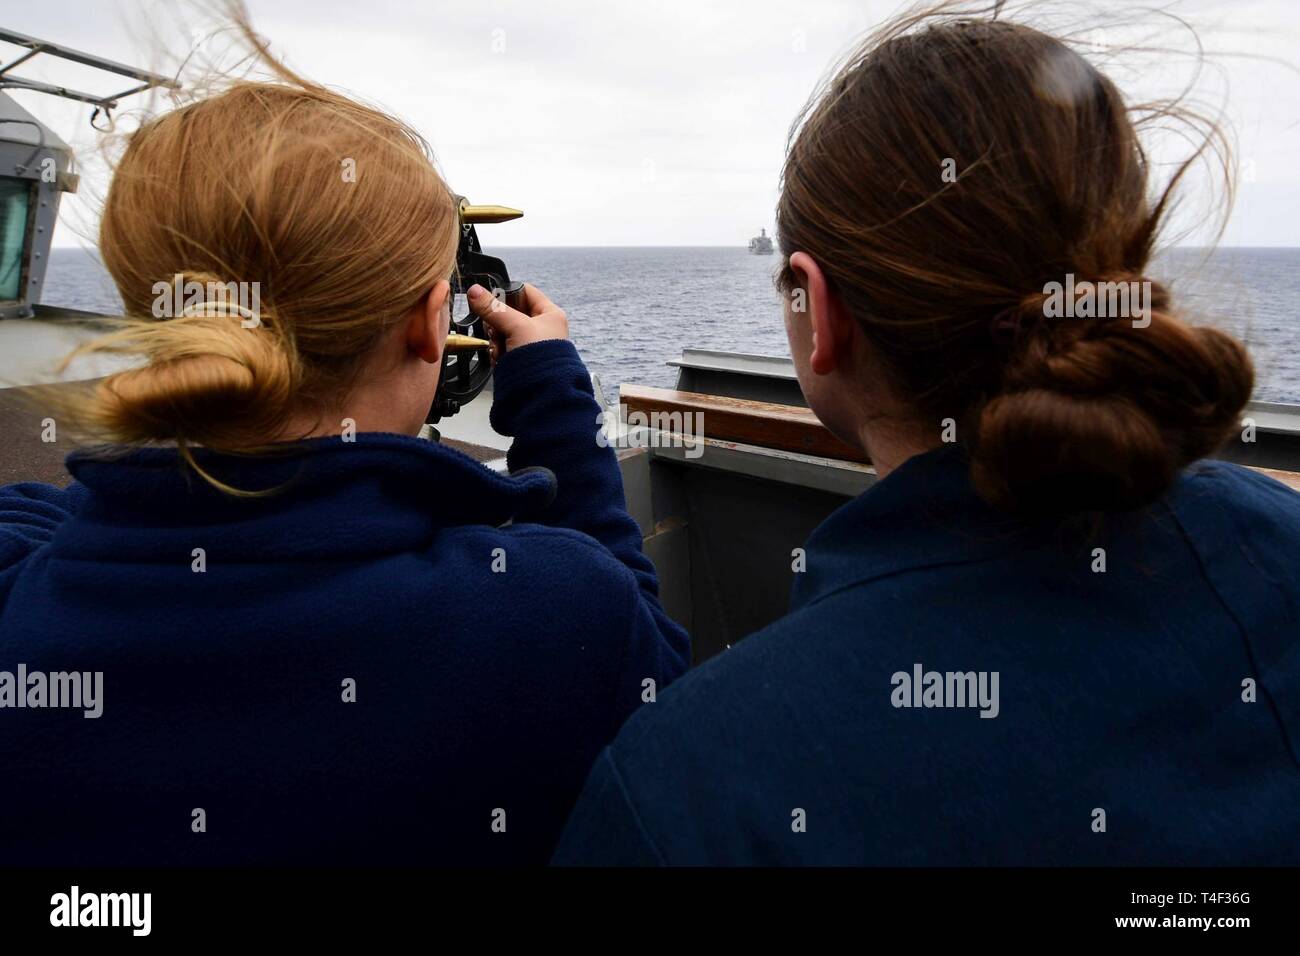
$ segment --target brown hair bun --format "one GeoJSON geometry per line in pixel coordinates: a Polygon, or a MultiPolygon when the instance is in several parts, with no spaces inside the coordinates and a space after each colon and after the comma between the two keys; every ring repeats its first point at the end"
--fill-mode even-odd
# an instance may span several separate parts
{"type": "MultiPolygon", "coordinates": [[[[982,497],[1007,510],[1034,513],[1059,511],[1062,499],[1070,502],[1072,510],[1127,510],[1150,503],[1171,485],[1178,470],[1218,449],[1232,432],[1254,385],[1253,367],[1243,346],[1215,329],[1191,327],[1168,313],[1165,295],[1158,293],[1146,327],[1125,319],[1068,318],[1048,320],[1025,333],[1005,365],[1002,391],[990,399],[976,416],[971,446],[972,478],[982,497]]],[[[1026,308],[1041,308],[1041,297],[1028,297],[1026,308]]]]}

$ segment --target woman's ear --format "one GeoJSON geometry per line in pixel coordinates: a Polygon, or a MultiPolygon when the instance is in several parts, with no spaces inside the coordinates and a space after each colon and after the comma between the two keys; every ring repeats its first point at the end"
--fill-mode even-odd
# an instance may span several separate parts
{"type": "Polygon", "coordinates": [[[439,364],[442,360],[445,341],[450,325],[450,286],[448,281],[442,280],[436,284],[408,315],[406,332],[407,348],[428,364],[439,364]]]}
{"type": "Polygon", "coordinates": [[[797,252],[790,256],[789,265],[802,279],[801,289],[805,291],[804,320],[810,323],[813,339],[809,365],[814,374],[826,375],[842,368],[848,368],[853,359],[852,350],[855,325],[830,286],[820,267],[811,256],[803,252],[797,252]]]}

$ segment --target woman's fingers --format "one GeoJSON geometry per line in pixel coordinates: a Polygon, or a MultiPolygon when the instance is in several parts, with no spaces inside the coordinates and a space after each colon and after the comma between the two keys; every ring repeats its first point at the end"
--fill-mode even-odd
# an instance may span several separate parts
{"type": "Polygon", "coordinates": [[[553,304],[545,294],[529,283],[523,286],[523,306],[527,313],[510,307],[476,283],[466,290],[467,300],[472,311],[483,319],[500,347],[496,352],[507,351],[537,341],[567,338],[567,319],[565,313],[553,304]]]}
{"type": "Polygon", "coordinates": [[[560,311],[539,288],[529,283],[524,283],[523,290],[525,306],[530,315],[536,317],[548,312],[560,311]]]}
{"type": "Polygon", "coordinates": [[[508,306],[481,285],[473,284],[466,291],[466,297],[470,310],[482,318],[487,325],[507,339],[511,338],[512,331],[517,330],[520,324],[529,320],[527,316],[508,306]]]}

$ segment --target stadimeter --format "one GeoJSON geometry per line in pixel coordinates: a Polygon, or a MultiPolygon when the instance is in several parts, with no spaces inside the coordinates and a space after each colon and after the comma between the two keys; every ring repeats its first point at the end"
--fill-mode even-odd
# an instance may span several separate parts
{"type": "MultiPolygon", "coordinates": [[[[490,333],[482,319],[471,311],[459,318],[454,316],[454,302],[451,328],[445,344],[440,380],[433,404],[425,421],[432,425],[457,412],[481,392],[491,378],[492,368],[490,333]]],[[[451,288],[454,295],[463,295],[470,286],[477,284],[488,290],[507,306],[523,310],[523,282],[512,280],[503,261],[482,251],[476,228],[480,224],[502,223],[522,217],[522,210],[496,205],[472,205],[463,197],[457,197],[459,237],[455,271],[451,279],[451,288]]]]}

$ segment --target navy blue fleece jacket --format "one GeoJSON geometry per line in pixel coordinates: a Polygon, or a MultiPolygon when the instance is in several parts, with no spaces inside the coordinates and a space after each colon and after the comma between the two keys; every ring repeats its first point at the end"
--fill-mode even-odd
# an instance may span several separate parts
{"type": "Polygon", "coordinates": [[[599,760],[556,854],[559,863],[612,865],[1223,865],[1300,864],[1300,496],[1267,477],[1224,462],[1202,462],[1187,470],[1163,499],[1146,509],[1090,524],[1020,524],[993,510],[974,491],[965,460],[952,446],[914,457],[828,518],[807,541],[806,569],[795,575],[791,614],[708,661],[632,717],[599,760]]]}
{"type": "Polygon", "coordinates": [[[514,440],[506,477],[441,444],[375,433],[291,443],[277,456],[239,459],[200,453],[204,468],[237,488],[280,490],[259,498],[229,497],[193,475],[170,449],[137,450],[113,459],[74,454],[69,488],[24,483],[0,489],[0,799],[0,865],[320,863],[433,864],[545,862],[595,756],[640,703],[647,678],[662,687],[688,668],[688,637],[659,606],[655,570],[641,551],[639,528],[625,510],[616,455],[596,442],[598,411],[587,372],[570,342],[549,340],[513,350],[498,365],[492,422],[514,440]],[[53,673],[102,673],[99,717],[51,706],[53,673]]]}

